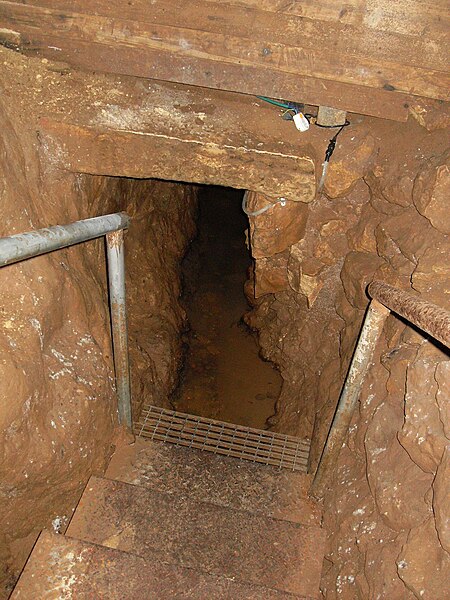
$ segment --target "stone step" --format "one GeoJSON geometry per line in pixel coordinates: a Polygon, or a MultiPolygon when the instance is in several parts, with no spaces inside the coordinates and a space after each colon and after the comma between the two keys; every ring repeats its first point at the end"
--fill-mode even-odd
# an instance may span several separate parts
{"type": "Polygon", "coordinates": [[[241,584],[228,579],[173,565],[164,564],[154,560],[149,561],[131,554],[44,531],[41,535],[11,596],[10,600],[59,600],[63,598],[107,600],[206,600],[262,600],[294,600],[297,596],[255,585],[241,584]]]}
{"type": "Polygon", "coordinates": [[[260,585],[302,596],[317,597],[323,556],[324,534],[318,526],[306,527],[298,524],[164,493],[121,482],[91,477],[67,531],[70,536],[127,552],[152,560],[156,557],[162,562],[199,570],[213,575],[227,577],[239,582],[260,585]]]}
{"type": "Polygon", "coordinates": [[[137,438],[135,443],[118,449],[114,455],[106,473],[106,477],[195,500],[217,504],[281,519],[308,525],[320,523],[321,514],[318,505],[307,498],[307,491],[311,482],[311,477],[305,474],[253,463],[246,461],[164,443],[137,438]]]}

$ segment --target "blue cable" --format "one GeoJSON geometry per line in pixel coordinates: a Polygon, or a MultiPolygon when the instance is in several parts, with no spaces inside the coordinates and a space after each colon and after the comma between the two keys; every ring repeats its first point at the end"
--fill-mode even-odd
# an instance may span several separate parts
{"type": "Polygon", "coordinates": [[[261,96],[257,96],[257,98],[273,105],[278,106],[287,110],[291,110],[295,112],[296,113],[301,112],[301,108],[304,107],[298,103],[286,101],[282,102],[268,98],[268,97],[261,96]]]}

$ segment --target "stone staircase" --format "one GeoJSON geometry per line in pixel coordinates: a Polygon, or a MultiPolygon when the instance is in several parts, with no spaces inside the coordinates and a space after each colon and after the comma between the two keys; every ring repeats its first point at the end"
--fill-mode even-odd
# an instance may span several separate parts
{"type": "Polygon", "coordinates": [[[320,514],[317,506],[307,498],[306,492],[310,482],[306,474],[161,442],[137,438],[135,443],[122,449],[115,454],[104,478],[91,477],[64,536],[43,531],[12,594],[11,599],[120,599],[271,600],[289,598],[314,599],[319,597],[319,585],[324,549],[324,533],[320,527],[320,514]]]}

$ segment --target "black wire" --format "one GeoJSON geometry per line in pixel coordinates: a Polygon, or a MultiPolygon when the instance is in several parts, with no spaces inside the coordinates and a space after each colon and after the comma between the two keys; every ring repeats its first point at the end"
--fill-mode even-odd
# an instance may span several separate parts
{"type": "Polygon", "coordinates": [[[334,136],[330,140],[327,149],[326,148],[325,158],[324,162],[329,162],[330,159],[335,149],[336,145],[337,138],[344,128],[350,124],[350,122],[346,120],[344,124],[336,126],[321,126],[329,128],[334,127],[339,127],[339,129],[334,136]]]}
{"type": "MultiPolygon", "coordinates": [[[[333,125],[325,125],[317,123],[317,121],[314,122],[314,125],[318,127],[325,128],[343,128],[350,125],[350,121],[346,119],[344,123],[343,124],[333,125]]],[[[309,122],[312,118],[317,119],[317,117],[318,116],[307,113],[303,114],[308,120],[309,122]]]]}
{"type": "MultiPolygon", "coordinates": [[[[346,119],[343,124],[333,125],[324,125],[317,123],[317,120],[314,121],[314,125],[321,128],[330,129],[338,128],[338,130],[334,136],[330,139],[325,154],[324,162],[329,162],[330,159],[335,149],[337,138],[344,128],[350,125],[350,121],[346,119]]],[[[296,113],[302,110],[304,106],[304,104],[288,102],[282,103],[273,101],[265,97],[258,96],[258,98],[276,105],[284,107],[287,109],[283,116],[283,118],[291,111],[296,113]]],[[[318,118],[314,115],[305,112],[304,117],[310,122],[312,118],[316,119],[318,118]]]]}
{"type": "MultiPolygon", "coordinates": [[[[316,122],[314,124],[315,126],[323,128],[340,128],[340,132],[345,127],[349,126],[350,125],[350,121],[346,120],[343,124],[333,125],[323,125],[316,122]]],[[[305,117],[309,119],[313,117],[313,115],[305,114],[305,117]]]]}

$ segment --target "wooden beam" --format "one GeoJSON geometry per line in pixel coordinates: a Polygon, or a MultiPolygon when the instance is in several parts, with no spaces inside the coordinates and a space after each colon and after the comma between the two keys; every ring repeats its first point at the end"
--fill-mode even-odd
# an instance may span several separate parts
{"type": "Polygon", "coordinates": [[[430,38],[437,36],[448,39],[448,34],[450,18],[448,0],[347,0],[340,2],[333,0],[225,0],[225,4],[261,9],[270,12],[301,16],[309,19],[362,26],[381,32],[394,32],[409,35],[426,36],[430,38]]]}
{"type": "Polygon", "coordinates": [[[269,195],[300,199],[305,202],[313,201],[315,194],[315,180],[314,163],[311,157],[290,155],[263,150],[254,147],[208,142],[197,139],[188,133],[180,137],[163,133],[126,130],[91,126],[83,126],[42,118],[40,125],[40,136],[45,162],[72,172],[141,178],[156,178],[189,182],[222,185],[264,192],[269,195]]]}
{"type": "Polygon", "coordinates": [[[378,62],[378,70],[383,62],[407,65],[439,71],[448,70],[448,54],[444,45],[430,43],[431,39],[427,35],[415,36],[377,30],[361,24],[357,25],[334,22],[327,22],[283,12],[276,13],[253,6],[232,6],[225,2],[214,0],[193,0],[184,4],[177,0],[154,0],[149,4],[148,0],[136,0],[119,4],[110,0],[96,0],[95,4],[83,0],[26,0],[23,4],[56,11],[114,18],[155,26],[165,26],[245,39],[244,44],[251,40],[263,45],[274,44],[326,55],[331,64],[341,58],[357,57],[363,63],[369,58],[378,62]]]}
{"type": "MultiPolygon", "coordinates": [[[[307,48],[287,46],[277,43],[261,43],[259,39],[241,38],[207,31],[132,21],[102,16],[84,15],[0,1],[1,25],[20,32],[23,47],[51,58],[56,58],[85,69],[176,81],[187,84],[285,98],[313,104],[329,105],[355,112],[399,120],[406,120],[408,113],[409,93],[443,95],[446,74],[426,68],[390,63],[381,68],[378,61],[351,56],[340,68],[321,48],[315,52],[307,48]],[[407,88],[408,94],[395,92],[400,86],[407,88]],[[317,73],[321,77],[310,77],[311,73],[317,73]]],[[[310,44],[315,32],[312,28],[304,43],[310,44]]],[[[269,23],[260,15],[260,22],[269,23]]]]}
{"type": "Polygon", "coordinates": [[[104,175],[173,179],[190,182],[221,184],[239,188],[260,190],[273,197],[283,196],[306,203],[312,201],[315,195],[315,165],[322,162],[330,132],[317,127],[310,128],[306,135],[301,135],[292,122],[283,120],[277,108],[247,95],[122,76],[83,73],[76,70],[56,70],[58,65],[38,60],[28,60],[18,53],[0,48],[0,61],[5,67],[0,73],[0,88],[6,88],[7,98],[20,98],[21,105],[30,107],[30,114],[42,115],[43,119],[34,129],[38,131],[43,171],[58,169],[104,175]],[[10,78],[13,72],[19,73],[17,78],[10,78]],[[35,91],[42,86],[42,94],[35,91]],[[23,82],[36,82],[29,86],[23,82]]]}
{"type": "MultiPolygon", "coordinates": [[[[205,0],[204,16],[208,19],[209,11],[208,4],[217,6],[227,11],[237,8],[263,11],[270,14],[272,19],[272,29],[280,17],[288,16],[301,17],[312,22],[336,23],[361,27],[368,31],[398,33],[408,36],[414,36],[434,40],[439,37],[443,40],[447,39],[450,22],[449,4],[447,0],[365,0],[346,0],[342,2],[330,0],[205,0]]],[[[89,14],[110,15],[117,0],[99,0],[90,3],[83,0],[22,0],[22,4],[40,6],[89,14]]],[[[163,12],[165,2],[161,0],[152,1],[150,6],[148,0],[134,0],[130,2],[120,2],[120,17],[134,20],[139,15],[139,20],[146,15],[151,19],[153,15],[158,15],[158,8],[153,9],[155,4],[160,4],[163,12]]],[[[181,3],[174,0],[176,8],[182,16],[186,10],[190,13],[187,23],[194,21],[190,8],[197,5],[196,0],[188,3],[181,3]]],[[[167,9],[170,14],[170,0],[167,9]]]]}

